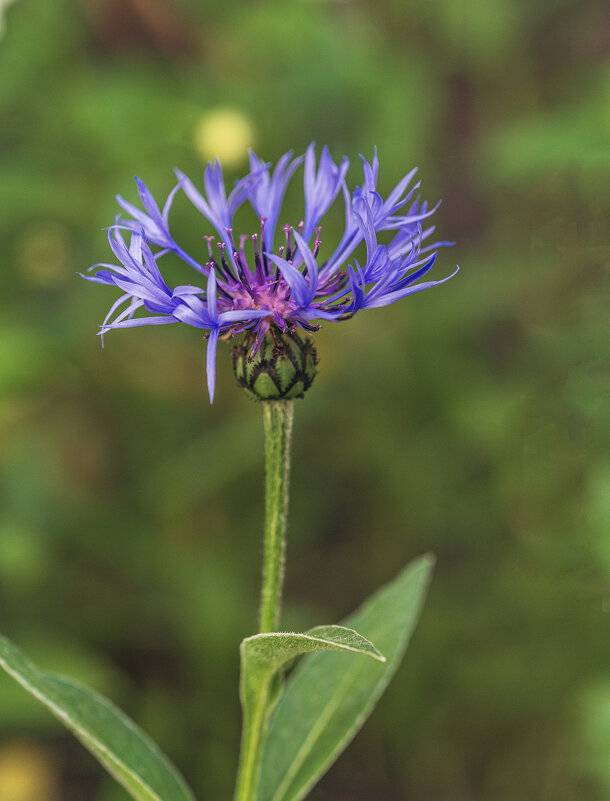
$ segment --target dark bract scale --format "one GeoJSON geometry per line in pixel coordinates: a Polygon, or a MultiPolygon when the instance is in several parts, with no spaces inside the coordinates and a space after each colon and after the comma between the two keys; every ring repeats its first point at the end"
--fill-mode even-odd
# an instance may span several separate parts
{"type": "Polygon", "coordinates": [[[312,384],[317,371],[317,353],[310,338],[302,338],[295,332],[283,332],[273,325],[264,338],[260,347],[256,348],[256,334],[250,332],[242,342],[234,346],[232,352],[234,373],[238,383],[250,398],[263,401],[284,400],[302,398],[312,384]]]}

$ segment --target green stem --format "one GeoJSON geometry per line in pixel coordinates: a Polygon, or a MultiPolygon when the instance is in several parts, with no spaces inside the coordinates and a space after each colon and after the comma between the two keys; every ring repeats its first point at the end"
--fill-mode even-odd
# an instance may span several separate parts
{"type": "MultiPolygon", "coordinates": [[[[266,475],[265,484],[265,517],[263,571],[259,625],[259,633],[275,632],[279,626],[285,557],[285,534],[287,517],[291,439],[293,419],[293,401],[263,401],[264,419],[266,475]]],[[[270,714],[276,697],[266,685],[252,714],[248,714],[244,706],[244,715],[240,759],[234,801],[256,801],[265,736],[270,714]]]]}
{"type": "Polygon", "coordinates": [[[264,415],[266,476],[264,550],[263,571],[259,625],[259,633],[276,631],[279,625],[285,558],[285,536],[287,515],[291,440],[293,420],[293,401],[263,402],[264,415]]]}

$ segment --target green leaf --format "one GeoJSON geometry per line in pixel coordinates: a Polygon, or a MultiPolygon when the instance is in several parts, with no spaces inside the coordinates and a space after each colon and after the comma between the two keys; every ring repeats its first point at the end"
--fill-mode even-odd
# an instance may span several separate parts
{"type": "Polygon", "coordinates": [[[392,582],[379,591],[345,622],[375,642],[387,658],[386,664],[360,659],[346,660],[333,653],[312,654],[305,658],[292,675],[271,719],[263,757],[259,801],[300,801],[337,758],[361,727],[397,669],[400,663],[419,616],[433,566],[433,557],[426,555],[415,560],[392,582]]]}
{"type": "Polygon", "coordinates": [[[241,642],[241,697],[246,723],[249,719],[256,718],[259,706],[268,716],[272,707],[268,693],[273,690],[273,681],[280,667],[297,656],[318,651],[334,651],[354,653],[370,656],[379,661],[385,662],[385,658],[372,643],[352,629],[343,626],[331,625],[314,627],[306,633],[262,633],[247,638],[241,642]]]}
{"type": "MultiPolygon", "coordinates": [[[[246,693],[254,678],[257,682],[268,678],[281,666],[296,656],[317,651],[337,651],[357,653],[371,656],[378,661],[385,662],[385,658],[372,643],[352,629],[343,626],[327,625],[316,627],[303,634],[299,633],[263,633],[246,638],[241,645],[242,673],[242,685],[246,693]]],[[[259,692],[256,686],[253,691],[259,692]]]]}
{"type": "Polygon", "coordinates": [[[250,788],[256,786],[259,776],[266,723],[278,699],[281,688],[280,667],[297,656],[318,651],[331,651],[365,655],[383,662],[385,658],[369,641],[353,630],[342,626],[327,625],[315,627],[305,634],[297,633],[263,633],[244,639],[240,645],[241,661],[240,694],[244,719],[243,723],[242,748],[237,784],[237,798],[250,797],[250,788]]]}
{"type": "Polygon", "coordinates": [[[0,635],[0,666],[41,702],[71,731],[108,771],[137,801],[194,801],[194,797],[184,781],[150,738],[145,734],[111,702],[71,680],[43,673],[36,667],[7,639],[0,635]]]}

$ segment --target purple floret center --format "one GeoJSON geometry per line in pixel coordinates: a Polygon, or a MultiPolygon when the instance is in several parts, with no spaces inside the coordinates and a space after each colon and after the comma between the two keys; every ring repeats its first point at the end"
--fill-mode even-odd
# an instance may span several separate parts
{"type": "MultiPolygon", "coordinates": [[[[263,241],[266,218],[261,217],[261,233],[239,236],[239,250],[235,246],[232,229],[226,228],[227,238],[233,246],[232,260],[227,259],[227,248],[224,242],[215,243],[215,237],[206,235],[209,259],[205,264],[207,270],[214,269],[217,277],[218,309],[220,313],[231,311],[269,311],[269,315],[259,318],[254,322],[238,322],[231,325],[224,331],[233,335],[249,328],[257,332],[256,351],[273,323],[281,330],[294,332],[297,327],[310,331],[318,330],[321,326],[306,319],[299,313],[300,305],[292,296],[292,291],[277,265],[270,260],[268,251],[260,251],[258,243],[263,241]],[[246,245],[250,239],[252,243],[247,254],[246,245]]],[[[341,271],[318,283],[311,306],[316,307],[317,303],[348,284],[346,271],[341,271]]],[[[285,235],[285,244],[277,248],[277,255],[293,265],[298,249],[293,237],[294,227],[286,224],[282,229],[285,235]]],[[[321,243],[321,226],[315,229],[316,238],[312,254],[317,257],[321,243]]],[[[303,266],[302,273],[307,277],[307,267],[303,266]]],[[[298,225],[299,233],[303,228],[304,222],[298,225]]]]}

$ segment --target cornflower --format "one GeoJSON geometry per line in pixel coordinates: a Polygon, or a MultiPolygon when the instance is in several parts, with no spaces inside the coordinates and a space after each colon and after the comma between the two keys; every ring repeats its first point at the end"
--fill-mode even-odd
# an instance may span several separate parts
{"type": "MultiPolygon", "coordinates": [[[[161,210],[142,180],[136,179],[143,210],[116,196],[127,217],[118,216],[108,231],[109,244],[118,263],[96,263],[88,280],[117,287],[123,292],[111,307],[100,328],[101,336],[113,329],[181,322],[206,331],[207,345],[206,371],[210,402],[214,397],[216,352],[219,337],[247,332],[246,363],[256,359],[264,342],[271,342],[274,351],[282,341],[292,343],[287,353],[296,366],[283,387],[278,384],[277,393],[258,397],[270,399],[299,396],[311,383],[315,370],[307,376],[298,370],[293,351],[304,345],[296,331],[313,332],[324,322],[345,321],[361,310],[386,306],[412,294],[445,282],[456,273],[436,281],[420,281],[434,265],[438,248],[450,242],[425,243],[435,229],[423,225],[435,211],[415,195],[421,182],[413,183],[417,168],[405,175],[384,200],[377,188],[379,163],[376,151],[370,164],[363,156],[363,183],[350,192],[346,180],[348,158],[336,164],[325,146],[317,164],[313,142],[304,155],[294,158],[292,152],[282,155],[274,169],[250,152],[250,173],[238,181],[227,198],[220,162],[209,163],[204,171],[202,194],[185,174],[176,169],[177,181],[161,210]],[[216,235],[205,235],[204,256],[193,257],[178,244],[170,232],[169,215],[173,199],[180,189],[215,230],[216,235]],[[303,164],[304,218],[296,225],[278,225],[286,189],[297,168],[303,164]],[[332,253],[322,258],[321,220],[341,193],[344,202],[345,224],[343,235],[332,253]],[[201,283],[168,287],[158,266],[161,260],[168,252],[176,255],[199,274],[201,283]],[[234,235],[234,212],[248,200],[261,221],[258,232],[234,235]],[[361,265],[355,257],[355,251],[364,241],[366,253],[361,265]],[[389,231],[388,243],[379,244],[378,233],[389,231]]],[[[243,365],[238,377],[245,386],[243,365]]]]}

